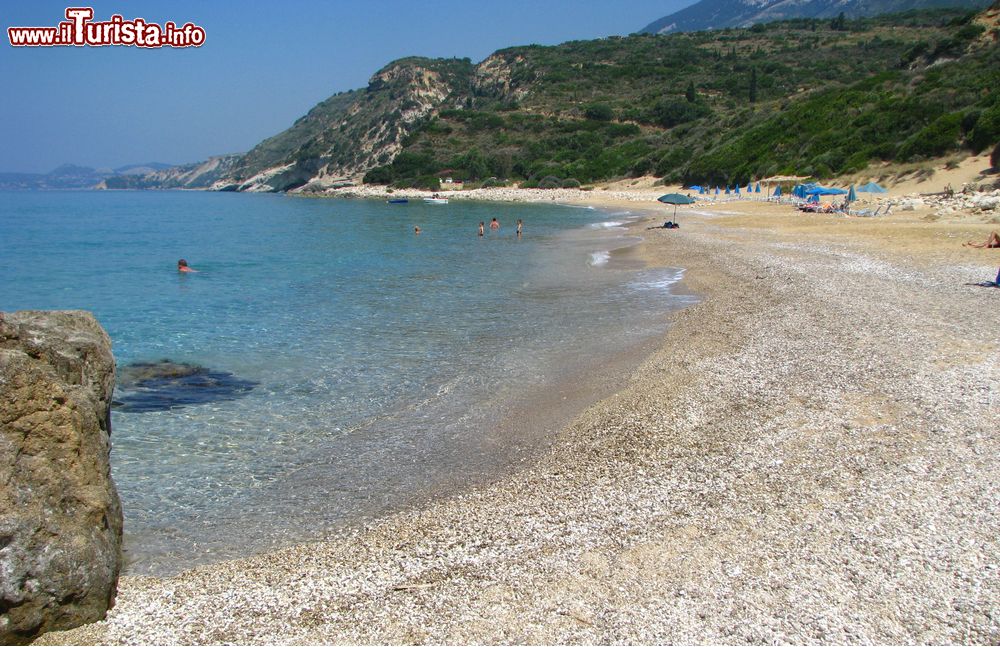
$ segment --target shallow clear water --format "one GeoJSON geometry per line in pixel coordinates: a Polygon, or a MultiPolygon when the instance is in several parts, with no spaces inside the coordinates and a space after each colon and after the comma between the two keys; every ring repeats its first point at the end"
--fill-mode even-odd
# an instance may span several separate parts
{"type": "Polygon", "coordinates": [[[6,277],[0,284],[0,310],[80,308],[93,311],[112,337],[118,364],[163,359],[196,363],[258,384],[242,398],[158,411],[113,413],[113,470],[126,513],[126,550],[133,572],[169,572],[190,564],[317,538],[344,523],[372,517],[432,494],[494,476],[545,444],[545,431],[525,422],[516,434],[498,423],[521,415],[516,404],[641,342],[663,328],[664,313],[684,300],[669,293],[679,271],[617,268],[612,251],[630,243],[618,225],[630,216],[569,207],[475,203],[389,205],[372,201],[301,199],[272,195],[165,192],[15,192],[0,194],[0,251],[6,277]],[[476,225],[497,216],[504,227],[479,239],[476,225]],[[200,272],[183,276],[174,269],[181,256],[200,272]],[[525,220],[525,235],[518,241],[512,227],[517,217],[525,220]]]}

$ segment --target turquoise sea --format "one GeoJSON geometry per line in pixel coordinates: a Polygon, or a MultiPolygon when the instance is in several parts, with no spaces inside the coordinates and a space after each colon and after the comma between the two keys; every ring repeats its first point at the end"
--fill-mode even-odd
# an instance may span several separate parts
{"type": "Polygon", "coordinates": [[[126,511],[126,553],[130,572],[170,573],[190,565],[320,538],[328,532],[510,471],[542,449],[557,429],[552,418],[535,414],[564,389],[663,331],[666,312],[688,300],[670,292],[681,271],[616,263],[614,250],[636,243],[620,226],[634,215],[565,206],[471,203],[390,205],[374,201],[195,192],[8,192],[0,194],[0,250],[5,276],[0,285],[0,309],[84,309],[92,311],[111,335],[118,365],[163,359],[194,363],[256,384],[241,397],[153,411],[112,411],[113,471],[126,511]],[[476,226],[495,217],[503,227],[479,239],[476,226]],[[174,269],[182,256],[199,272],[185,275],[174,269]],[[521,240],[513,232],[517,217],[525,222],[521,240]]]}

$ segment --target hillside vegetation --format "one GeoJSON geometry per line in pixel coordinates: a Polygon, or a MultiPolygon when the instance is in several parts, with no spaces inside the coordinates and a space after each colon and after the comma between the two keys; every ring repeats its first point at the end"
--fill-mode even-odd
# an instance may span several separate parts
{"type": "Polygon", "coordinates": [[[444,110],[408,138],[403,151],[391,165],[370,171],[365,181],[411,183],[446,169],[462,179],[513,178],[533,183],[549,178],[586,183],[619,176],[653,174],[674,181],[728,183],[787,173],[825,177],[858,171],[874,161],[912,161],[964,148],[978,152],[1000,140],[1000,57],[996,31],[974,22],[973,15],[952,11],[935,11],[852,21],[798,20],[731,30],[573,42],[554,47],[523,47],[500,51],[483,64],[503,68],[510,82],[502,88],[474,87],[466,108],[444,110]]]}
{"type": "Polygon", "coordinates": [[[651,174],[672,182],[730,184],[778,174],[810,175],[821,179],[856,172],[878,162],[912,162],[960,151],[991,150],[1000,139],[1000,4],[981,13],[942,9],[858,19],[803,19],[757,24],[749,28],[660,35],[647,34],[500,50],[477,65],[466,59],[401,58],[375,73],[366,89],[341,93],[321,103],[284,132],[263,142],[246,154],[179,173],[117,179],[108,186],[188,186],[190,177],[217,190],[263,191],[316,190],[364,176],[364,182],[435,188],[444,176],[485,184],[518,182],[526,186],[572,186],[610,179],[651,174]]]}

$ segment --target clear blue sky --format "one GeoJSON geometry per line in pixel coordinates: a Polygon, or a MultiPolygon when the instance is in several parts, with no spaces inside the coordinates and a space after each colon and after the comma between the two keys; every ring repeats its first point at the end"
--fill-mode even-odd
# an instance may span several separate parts
{"type": "Polygon", "coordinates": [[[283,2],[190,0],[70,3],[40,0],[0,3],[2,100],[0,104],[0,171],[46,172],[65,162],[103,168],[146,162],[182,163],[200,160],[214,154],[245,151],[264,138],[281,131],[318,102],[339,91],[365,86],[370,75],[389,61],[405,56],[468,57],[477,62],[499,48],[525,44],[549,44],[633,33],[654,20],[690,4],[695,0],[569,0],[437,1],[371,0],[367,2],[287,0],[283,2]],[[200,48],[148,50],[131,47],[12,48],[6,38],[8,26],[55,26],[63,18],[66,6],[93,6],[96,20],[106,20],[115,13],[160,24],[194,22],[207,30],[206,44],[200,48]]]}

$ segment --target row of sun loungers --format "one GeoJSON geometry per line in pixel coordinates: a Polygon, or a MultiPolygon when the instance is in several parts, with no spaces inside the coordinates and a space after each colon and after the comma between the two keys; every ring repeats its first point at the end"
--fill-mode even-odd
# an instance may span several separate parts
{"type": "Polygon", "coordinates": [[[807,213],[819,213],[838,214],[861,217],[873,217],[889,215],[891,211],[891,205],[884,206],[882,205],[873,210],[869,208],[857,209],[850,209],[848,204],[827,204],[810,203],[806,202],[797,204],[798,210],[807,213]]]}

